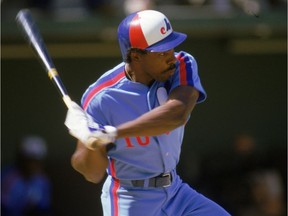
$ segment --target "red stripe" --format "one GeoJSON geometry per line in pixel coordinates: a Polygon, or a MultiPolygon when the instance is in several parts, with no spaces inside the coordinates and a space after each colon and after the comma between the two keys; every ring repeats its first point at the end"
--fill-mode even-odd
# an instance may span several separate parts
{"type": "Polygon", "coordinates": [[[93,89],[92,90],[87,96],[83,104],[83,107],[85,111],[87,107],[92,98],[100,91],[103,90],[103,89],[113,85],[123,78],[125,75],[124,71],[120,73],[117,76],[112,79],[105,82],[98,86],[97,86],[93,89]]]}
{"type": "Polygon", "coordinates": [[[185,57],[180,58],[180,54],[179,56],[176,56],[181,59],[179,59],[180,61],[180,85],[187,85],[187,80],[186,67],[186,63],[184,62],[184,58],[185,57]]]}
{"type": "Polygon", "coordinates": [[[137,14],[132,20],[130,24],[130,28],[129,35],[130,39],[131,47],[144,49],[148,47],[148,44],[143,33],[140,23],[139,17],[137,14]]]}
{"type": "Polygon", "coordinates": [[[119,189],[120,185],[119,181],[118,179],[114,179],[114,186],[112,190],[113,200],[114,212],[114,216],[118,216],[119,214],[118,201],[117,190],[119,189]]]}
{"type": "Polygon", "coordinates": [[[113,159],[110,160],[110,164],[111,176],[113,177],[113,181],[112,196],[112,202],[113,208],[111,209],[114,209],[114,212],[111,213],[115,216],[118,216],[119,214],[118,201],[117,190],[119,189],[120,185],[119,179],[115,178],[116,174],[115,167],[115,160],[113,159]]]}
{"type": "Polygon", "coordinates": [[[110,159],[110,175],[114,178],[116,178],[115,164],[115,160],[111,158],[110,159]]]}

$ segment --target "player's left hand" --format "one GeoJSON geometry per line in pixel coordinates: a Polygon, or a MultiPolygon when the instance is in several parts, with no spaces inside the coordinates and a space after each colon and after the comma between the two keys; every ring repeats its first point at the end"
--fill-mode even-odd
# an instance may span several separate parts
{"type": "Polygon", "coordinates": [[[94,122],[91,116],[86,112],[76,103],[72,101],[67,113],[66,117],[65,124],[69,130],[70,134],[79,140],[88,148],[92,150],[100,146],[106,145],[114,142],[117,134],[117,129],[112,126],[103,126],[94,122]]]}

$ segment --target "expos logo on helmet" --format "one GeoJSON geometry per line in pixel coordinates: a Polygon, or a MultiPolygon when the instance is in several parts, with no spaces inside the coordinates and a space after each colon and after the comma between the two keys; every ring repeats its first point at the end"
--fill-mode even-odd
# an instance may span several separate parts
{"type": "Polygon", "coordinates": [[[160,30],[161,34],[166,34],[168,30],[169,31],[171,29],[171,25],[167,19],[165,17],[164,21],[166,25],[166,27],[162,27],[160,30]]]}

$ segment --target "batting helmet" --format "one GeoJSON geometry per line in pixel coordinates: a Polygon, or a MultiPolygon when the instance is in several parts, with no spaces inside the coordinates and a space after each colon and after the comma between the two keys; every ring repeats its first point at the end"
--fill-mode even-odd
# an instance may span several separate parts
{"type": "Polygon", "coordinates": [[[174,48],[180,44],[186,39],[187,35],[185,34],[173,31],[172,27],[168,19],[165,15],[160,12],[153,10],[143,10],[145,11],[136,12],[129,15],[121,22],[118,28],[118,38],[122,56],[125,62],[128,48],[137,48],[142,49],[153,52],[164,52],[170,50],[174,48]]]}

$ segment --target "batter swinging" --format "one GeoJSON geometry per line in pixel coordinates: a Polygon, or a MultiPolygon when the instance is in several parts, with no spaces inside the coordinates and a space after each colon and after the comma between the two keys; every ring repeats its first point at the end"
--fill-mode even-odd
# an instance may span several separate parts
{"type": "Polygon", "coordinates": [[[229,215],[222,207],[197,192],[181,180],[177,174],[176,167],[179,160],[184,132],[184,127],[195,105],[205,100],[206,94],[201,84],[195,59],[185,51],[175,52],[174,48],[183,42],[186,38],[185,34],[174,31],[169,21],[165,15],[157,11],[151,10],[145,10],[127,16],[120,24],[118,30],[118,37],[122,56],[124,61],[104,74],[84,92],[81,109],[75,102],[68,111],[65,123],[71,134],[79,140],[77,147],[72,157],[72,166],[89,181],[96,183],[100,182],[107,171],[108,175],[104,184],[101,198],[104,216],[193,216],[224,216],[229,215]]]}

